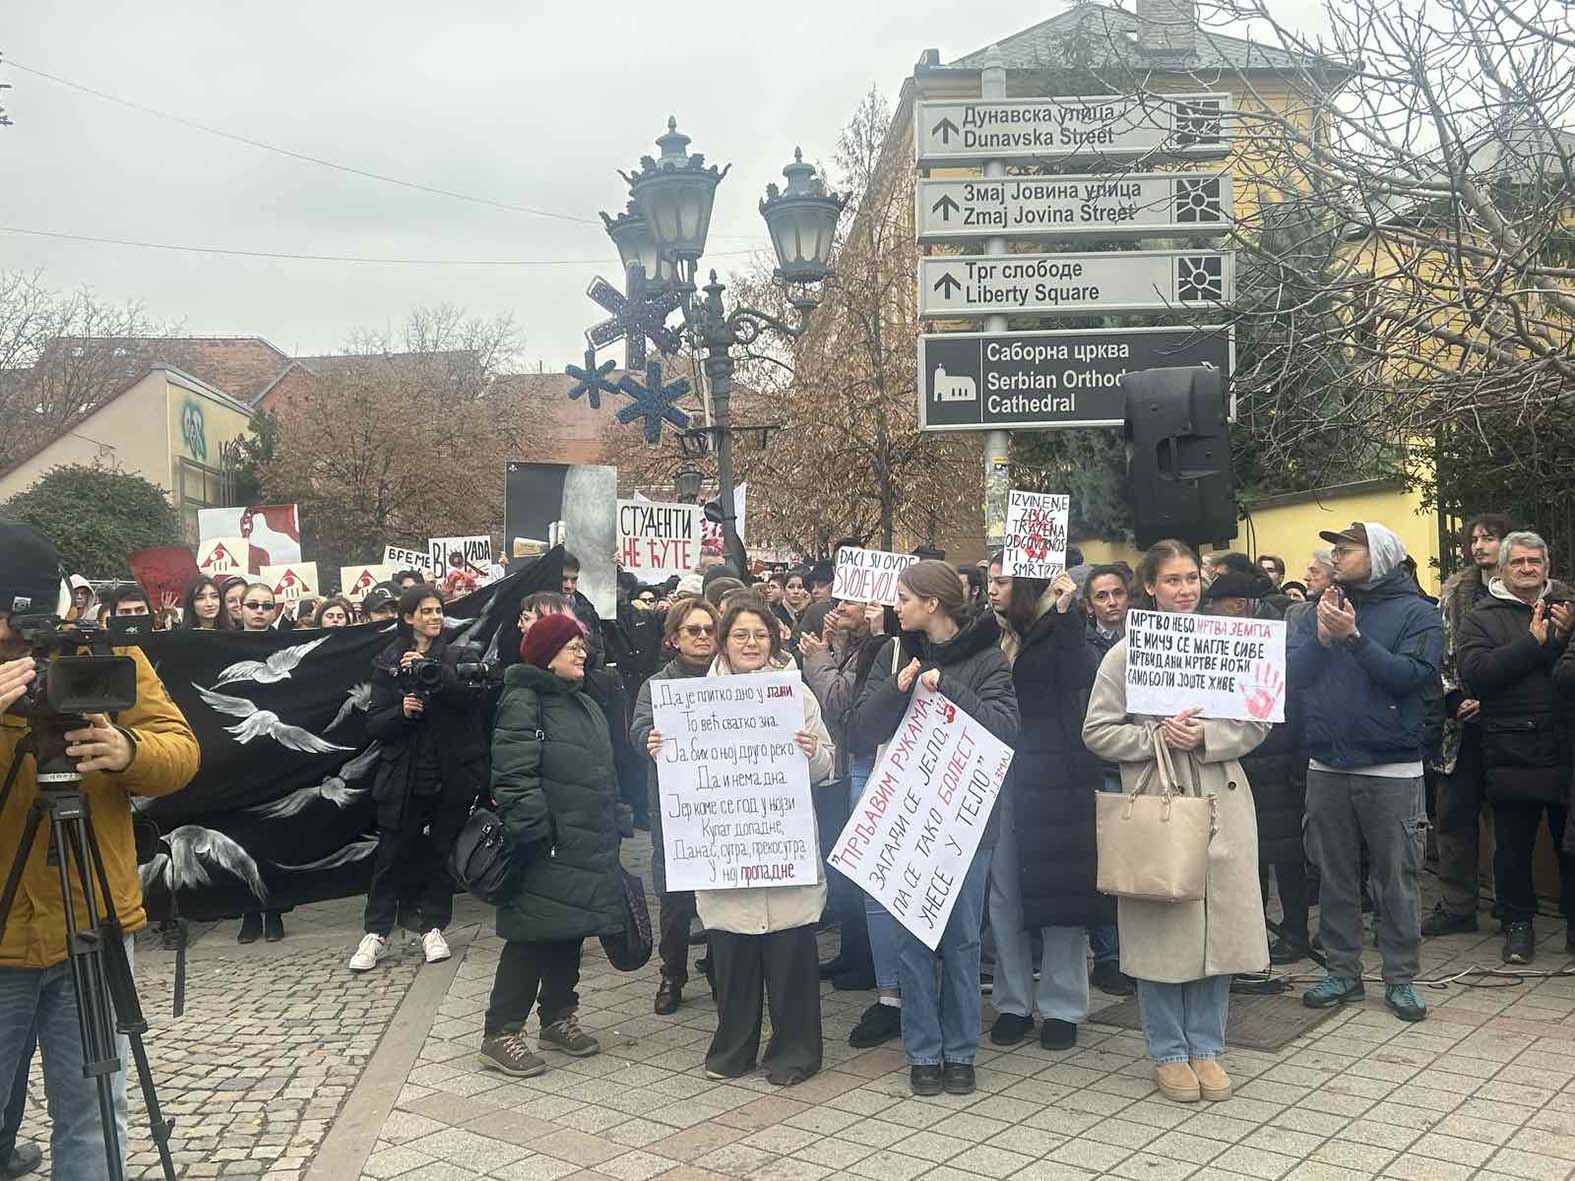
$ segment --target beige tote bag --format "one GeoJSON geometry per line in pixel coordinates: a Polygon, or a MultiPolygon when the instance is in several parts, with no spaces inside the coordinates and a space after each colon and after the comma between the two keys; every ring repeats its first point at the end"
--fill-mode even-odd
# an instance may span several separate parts
{"type": "Polygon", "coordinates": [[[1096,792],[1097,888],[1103,894],[1159,902],[1191,902],[1205,898],[1208,846],[1217,826],[1214,797],[1189,796],[1178,788],[1170,751],[1164,743],[1159,727],[1152,730],[1160,793],[1146,795],[1141,788],[1128,793],[1096,792]]]}

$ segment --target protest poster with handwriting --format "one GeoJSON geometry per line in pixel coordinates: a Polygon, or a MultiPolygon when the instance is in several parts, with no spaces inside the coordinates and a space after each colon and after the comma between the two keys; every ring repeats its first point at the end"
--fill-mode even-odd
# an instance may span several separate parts
{"type": "Polygon", "coordinates": [[[1011,749],[941,693],[917,685],[906,712],[827,861],[867,893],[932,950],[937,948],[1013,758],[1011,749]]]}
{"type": "Polygon", "coordinates": [[[1068,495],[1010,490],[1002,559],[1003,572],[1006,576],[1054,580],[1063,572],[1065,565],[1070,504],[1068,495]]]}
{"type": "Polygon", "coordinates": [[[664,741],[656,756],[667,887],[672,891],[815,884],[818,879],[819,846],[806,757],[794,738],[804,727],[804,683],[796,674],[759,672],[739,675],[651,681],[653,720],[664,741]]]}
{"type": "Polygon", "coordinates": [[[1134,610],[1128,613],[1126,683],[1128,712],[1169,717],[1191,707],[1203,718],[1265,721],[1279,723],[1285,721],[1286,623],[1276,620],[1134,610]]]}
{"type": "Polygon", "coordinates": [[[837,551],[832,596],[835,600],[874,603],[897,606],[897,579],[906,568],[920,559],[915,555],[843,546],[837,551]]]}

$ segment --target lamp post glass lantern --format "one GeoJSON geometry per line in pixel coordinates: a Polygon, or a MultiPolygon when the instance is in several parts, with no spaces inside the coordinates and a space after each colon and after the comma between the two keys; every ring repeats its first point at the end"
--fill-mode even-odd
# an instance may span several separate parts
{"type": "Polygon", "coordinates": [[[600,214],[607,232],[618,251],[625,270],[638,265],[652,285],[666,286],[674,281],[675,273],[671,258],[658,248],[649,230],[648,223],[636,204],[631,200],[623,212],[614,217],[604,212],[600,214]]]}
{"type": "Polygon", "coordinates": [[[702,483],[702,473],[693,462],[686,460],[679,466],[674,476],[674,489],[677,500],[681,503],[692,504],[698,499],[702,483]]]}
{"type": "MultiPolygon", "coordinates": [[[[721,296],[725,290],[713,270],[702,294],[696,291],[695,276],[705,246],[717,187],[731,167],[706,166],[703,154],[687,152],[690,138],[677,131],[676,118],[669,117],[667,133],[657,139],[659,158],[642,157],[640,173],[621,173],[631,190],[629,216],[637,213],[656,253],[673,270],[689,341],[702,358],[711,398],[720,509],[726,554],[740,572],[747,569],[747,556],[736,530],[729,403],[735,362],[730,351],[735,344],[749,345],[767,328],[791,339],[800,336],[817,301],[810,289],[828,278],[837,222],[848,198],[830,192],[799,149],[784,170],[786,190],[770,183],[758,208],[768,227],[778,264],[776,278],[791,289],[788,300],[799,316],[795,325],[753,308],[726,309],[721,296]]],[[[619,223],[607,218],[608,229],[626,262],[632,260],[614,228],[619,223]]],[[[635,229],[619,226],[631,252],[639,254],[635,229]]],[[[758,435],[763,448],[770,428],[765,428],[758,435]]]]}

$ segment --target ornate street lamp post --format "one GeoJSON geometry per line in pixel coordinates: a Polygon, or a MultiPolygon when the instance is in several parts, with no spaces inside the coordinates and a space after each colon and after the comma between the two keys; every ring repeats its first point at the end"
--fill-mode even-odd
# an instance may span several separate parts
{"type": "Polygon", "coordinates": [[[639,173],[623,175],[631,190],[630,213],[606,219],[610,235],[619,221],[637,213],[651,246],[643,249],[634,230],[622,228],[626,242],[613,235],[623,259],[644,265],[653,247],[659,269],[665,263],[673,269],[672,281],[683,297],[682,310],[689,342],[702,356],[712,401],[712,426],[705,429],[714,436],[724,543],[729,559],[741,573],[747,570],[747,558],[735,524],[730,398],[735,365],[732,346],[750,344],[767,328],[791,339],[801,335],[818,300],[814,290],[827,278],[836,225],[847,199],[830,192],[798,150],[783,171],[788,183],[785,192],[772,183],[758,206],[769,230],[778,262],[777,277],[788,289],[789,302],[798,314],[795,325],[753,308],[726,309],[722,299],[724,288],[712,270],[701,296],[693,282],[705,247],[716,188],[729,169],[706,166],[703,155],[686,151],[690,141],[669,118],[667,133],[657,139],[659,158],[643,157],[639,173]]]}

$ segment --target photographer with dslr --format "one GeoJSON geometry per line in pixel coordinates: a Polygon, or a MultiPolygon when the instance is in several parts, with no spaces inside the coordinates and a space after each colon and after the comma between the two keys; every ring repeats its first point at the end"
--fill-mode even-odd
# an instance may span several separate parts
{"type": "Polygon", "coordinates": [[[400,594],[395,640],[374,659],[367,731],[383,745],[373,788],[380,836],[364,916],[365,934],[349,963],[351,971],[370,971],[384,953],[396,922],[420,933],[427,963],[449,959],[450,951],[442,933],[452,916],[452,883],[446,868],[447,855],[478,794],[487,784],[489,751],[478,688],[456,668],[470,651],[445,640],[443,602],[436,587],[419,583],[400,594]]]}
{"type": "MultiPolygon", "coordinates": [[[[35,1031],[41,1050],[51,1118],[52,1177],[77,1181],[108,1176],[105,1140],[95,1079],[84,1076],[84,1050],[67,942],[67,926],[58,868],[48,862],[49,842],[41,832],[23,868],[20,893],[0,939],[0,1110],[7,1105],[19,1065],[35,1031]]],[[[90,807],[115,914],[126,933],[127,956],[131,950],[130,933],[146,926],[132,827],[131,795],[162,796],[181,790],[196,773],[200,754],[194,734],[139,650],[117,651],[134,663],[136,701],[113,719],[102,713],[87,713],[83,725],[66,733],[66,753],[81,774],[80,792],[90,807]]],[[[16,712],[39,676],[39,665],[17,628],[21,617],[50,615],[57,607],[61,574],[58,554],[52,543],[26,525],[0,521],[0,767],[16,773],[0,815],[0,867],[18,854],[26,820],[38,793],[35,762],[22,747],[33,731],[28,719],[16,712]]],[[[118,1141],[123,1158],[126,1153],[125,1072],[129,1054],[126,1037],[117,1037],[122,1069],[112,1077],[118,1141]]],[[[80,923],[88,921],[83,901],[78,897],[73,908],[80,923]]]]}

